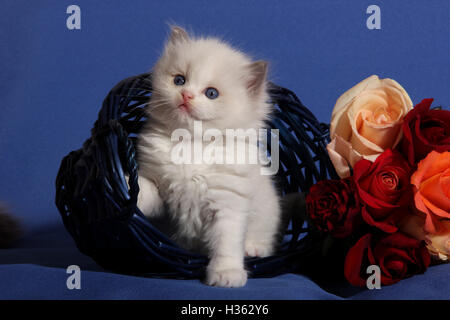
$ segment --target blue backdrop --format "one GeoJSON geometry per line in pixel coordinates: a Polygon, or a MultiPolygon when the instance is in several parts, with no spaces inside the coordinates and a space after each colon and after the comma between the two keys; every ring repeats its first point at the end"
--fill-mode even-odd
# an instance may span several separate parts
{"type": "Polygon", "coordinates": [[[168,31],[167,22],[180,24],[197,33],[220,36],[257,58],[269,60],[271,64],[271,80],[294,91],[321,121],[328,122],[336,99],[347,89],[372,74],[395,79],[406,89],[415,104],[425,97],[435,97],[435,105],[449,105],[450,99],[450,2],[446,0],[413,1],[349,0],[293,1],[250,0],[244,1],[204,0],[162,1],[135,0],[131,1],[51,0],[30,1],[18,0],[1,0],[0,29],[0,200],[6,201],[14,213],[21,217],[29,231],[40,231],[51,225],[62,223],[54,204],[54,182],[61,158],[73,149],[78,149],[89,135],[104,97],[110,88],[123,78],[148,71],[158,58],[168,31]],[[366,26],[366,9],[373,3],[381,8],[381,30],[369,30],[366,26]],[[81,9],[81,30],[69,30],[66,26],[67,6],[77,4],[81,9]]]}
{"type": "Polygon", "coordinates": [[[203,1],[88,1],[84,0],[64,1],[33,1],[3,0],[0,24],[0,109],[0,198],[8,202],[13,210],[32,228],[37,227],[59,218],[54,205],[54,181],[61,158],[70,151],[80,147],[95,120],[103,98],[111,87],[122,78],[149,70],[157,59],[168,31],[167,22],[175,22],[198,33],[218,35],[257,58],[268,59],[271,63],[271,79],[276,82],[293,90],[321,121],[328,121],[335,102],[341,93],[371,74],[393,78],[403,85],[415,103],[426,97],[434,97],[436,104],[448,104],[450,100],[450,28],[448,22],[450,15],[450,2],[445,0],[415,1],[203,1]],[[81,30],[69,30],[66,26],[66,7],[75,3],[81,8],[81,30]],[[366,8],[375,3],[381,8],[381,30],[369,30],[366,26],[366,8]]]}

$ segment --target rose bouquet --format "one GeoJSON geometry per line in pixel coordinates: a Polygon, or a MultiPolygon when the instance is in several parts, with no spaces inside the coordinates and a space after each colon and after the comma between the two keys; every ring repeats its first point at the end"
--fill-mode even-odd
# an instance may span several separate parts
{"type": "Polygon", "coordinates": [[[434,99],[425,99],[414,107],[408,94],[400,84],[390,79],[380,79],[376,76],[371,76],[344,93],[337,101],[333,111],[330,126],[331,141],[327,147],[330,158],[340,179],[320,181],[312,186],[306,198],[307,212],[310,222],[324,237],[327,250],[321,250],[325,255],[330,253],[330,243],[340,243],[344,274],[349,283],[356,286],[365,286],[369,276],[368,267],[372,265],[379,267],[381,285],[389,285],[416,274],[424,272],[432,262],[450,260],[450,111],[430,107],[434,99]]]}

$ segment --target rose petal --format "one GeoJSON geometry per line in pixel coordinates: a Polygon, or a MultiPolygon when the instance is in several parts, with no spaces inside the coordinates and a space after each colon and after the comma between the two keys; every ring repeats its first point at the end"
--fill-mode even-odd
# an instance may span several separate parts
{"type": "MultiPolygon", "coordinates": [[[[433,204],[433,207],[436,207],[445,212],[450,212],[450,198],[448,198],[448,195],[444,193],[442,186],[446,184],[449,185],[450,183],[450,169],[447,169],[444,173],[435,175],[422,182],[420,186],[420,192],[426,200],[433,204]],[[447,175],[444,174],[447,172],[447,175]]],[[[450,213],[443,216],[450,218],[450,213]]]]}
{"type": "Polygon", "coordinates": [[[402,133],[401,129],[402,121],[402,116],[407,113],[412,106],[408,104],[404,103],[404,99],[400,96],[402,92],[396,88],[382,87],[372,91],[366,90],[356,97],[348,112],[348,120],[352,128],[351,142],[355,149],[362,154],[369,154],[380,153],[389,148],[394,148],[401,138],[402,133]],[[378,111],[376,110],[384,110],[384,114],[387,122],[382,124],[367,121],[369,117],[378,111]]]}
{"type": "Polygon", "coordinates": [[[450,220],[445,220],[441,222],[442,226],[442,232],[438,234],[428,234],[426,237],[427,243],[427,247],[432,254],[442,260],[450,260],[450,220]]]}
{"type": "Polygon", "coordinates": [[[404,121],[403,130],[405,138],[402,144],[402,149],[404,153],[408,155],[408,160],[412,165],[426,157],[428,153],[434,150],[439,152],[450,151],[450,111],[444,110],[429,110],[434,99],[424,99],[416,105],[412,111],[407,114],[404,121]]]}
{"type": "Polygon", "coordinates": [[[414,238],[407,236],[401,232],[397,232],[397,233],[389,235],[383,238],[380,242],[383,245],[397,248],[402,249],[419,247],[420,241],[414,238]]]}
{"type": "Polygon", "coordinates": [[[344,274],[349,283],[355,286],[366,286],[366,279],[360,276],[362,272],[366,272],[362,268],[364,259],[365,260],[372,236],[371,234],[367,234],[360,239],[358,241],[348,252],[345,260],[344,267],[344,274]]]}
{"type": "Polygon", "coordinates": [[[376,221],[373,217],[373,215],[368,212],[367,208],[364,207],[362,210],[362,217],[367,224],[374,226],[386,233],[395,233],[398,229],[398,228],[393,222],[388,220],[376,221]]]}
{"type": "Polygon", "coordinates": [[[419,162],[417,170],[411,177],[411,183],[418,187],[419,187],[420,181],[424,181],[430,177],[442,172],[450,167],[450,152],[446,152],[440,153],[435,151],[431,151],[427,156],[427,157],[419,162]]]}
{"type": "Polygon", "coordinates": [[[336,136],[327,146],[327,150],[330,158],[338,174],[342,178],[346,178],[350,176],[350,167],[354,167],[355,163],[362,159],[362,156],[358,153],[352,148],[351,144],[344,140],[340,136],[336,136]]]}
{"type": "Polygon", "coordinates": [[[413,105],[413,104],[407,92],[406,91],[399,83],[392,79],[387,78],[382,80],[382,83],[387,87],[391,88],[395,88],[399,93],[399,94],[395,96],[402,100],[397,103],[404,105],[406,108],[406,112],[402,115],[399,117],[403,117],[404,114],[405,116],[407,112],[412,109],[413,105]]]}
{"type": "Polygon", "coordinates": [[[420,192],[416,192],[414,198],[416,209],[426,214],[424,229],[426,232],[431,233],[433,234],[437,232],[438,227],[434,217],[432,213],[427,207],[424,202],[420,192]]]}
{"type": "Polygon", "coordinates": [[[434,150],[427,155],[427,157],[419,162],[416,172],[411,176],[411,182],[415,187],[415,195],[414,199],[416,208],[426,214],[425,226],[425,230],[430,233],[437,233],[441,228],[439,221],[440,218],[450,218],[448,191],[448,186],[450,183],[448,179],[450,166],[450,152],[439,153],[434,150]]]}
{"type": "Polygon", "coordinates": [[[418,212],[419,213],[411,213],[405,216],[398,224],[399,228],[402,232],[419,240],[425,240],[425,233],[423,229],[425,222],[425,216],[422,214],[418,212]]]}
{"type": "Polygon", "coordinates": [[[428,111],[432,103],[433,99],[423,99],[420,103],[415,106],[411,111],[406,114],[402,127],[403,131],[404,138],[402,144],[402,148],[403,154],[407,156],[407,158],[412,166],[416,161],[415,160],[416,148],[420,147],[418,144],[416,147],[416,133],[413,137],[413,131],[417,132],[417,128],[420,128],[420,114],[425,113],[428,111]]]}
{"type": "Polygon", "coordinates": [[[420,194],[423,198],[422,197],[423,202],[428,209],[434,214],[447,219],[450,219],[450,212],[448,212],[444,210],[437,206],[424,196],[422,195],[424,194],[420,194]]]}
{"type": "Polygon", "coordinates": [[[367,137],[367,140],[378,146],[383,150],[395,147],[395,143],[399,135],[401,128],[401,122],[397,122],[389,124],[380,125],[376,125],[373,123],[366,120],[366,118],[369,116],[364,114],[366,110],[362,110],[357,114],[357,119],[362,118],[361,123],[358,128],[359,134],[363,137],[367,137]]]}
{"type": "MultiPolygon", "coordinates": [[[[376,87],[380,85],[380,80],[377,75],[372,75],[351,88],[341,95],[336,102],[335,107],[334,107],[330,124],[330,136],[333,138],[336,134],[336,128],[349,128],[349,126],[337,126],[339,119],[344,119],[343,114],[347,112],[347,109],[351,101],[361,92],[369,88],[376,87]]],[[[341,136],[345,138],[345,135],[341,135],[341,136]]]]}

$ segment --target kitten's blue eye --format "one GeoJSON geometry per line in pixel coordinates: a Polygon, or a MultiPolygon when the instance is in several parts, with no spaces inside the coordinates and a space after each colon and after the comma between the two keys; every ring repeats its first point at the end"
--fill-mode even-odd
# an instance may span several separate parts
{"type": "Polygon", "coordinates": [[[178,86],[184,85],[185,83],[185,77],[181,75],[176,75],[174,78],[174,84],[178,86]]]}
{"type": "Polygon", "coordinates": [[[206,89],[205,94],[209,99],[216,99],[219,95],[219,93],[217,89],[211,87],[206,89]]]}

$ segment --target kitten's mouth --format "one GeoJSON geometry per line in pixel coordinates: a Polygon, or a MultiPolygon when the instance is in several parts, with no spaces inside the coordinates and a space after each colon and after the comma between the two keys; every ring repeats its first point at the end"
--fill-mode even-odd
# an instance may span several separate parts
{"type": "Polygon", "coordinates": [[[196,120],[201,120],[193,113],[193,109],[191,104],[187,102],[183,102],[178,105],[178,108],[181,114],[184,118],[187,117],[196,120]]]}
{"type": "Polygon", "coordinates": [[[190,113],[190,105],[187,103],[184,102],[180,104],[179,103],[178,108],[187,112],[190,113]]]}

